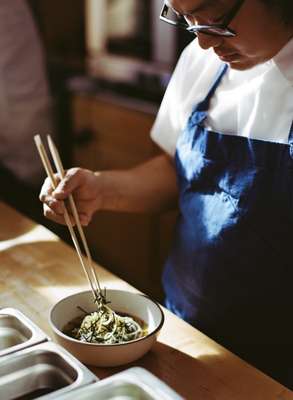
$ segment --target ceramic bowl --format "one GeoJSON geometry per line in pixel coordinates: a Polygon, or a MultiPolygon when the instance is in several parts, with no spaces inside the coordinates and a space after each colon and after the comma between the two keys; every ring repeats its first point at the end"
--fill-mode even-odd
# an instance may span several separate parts
{"type": "Polygon", "coordinates": [[[78,306],[89,312],[95,311],[95,305],[90,291],[86,291],[74,294],[64,298],[54,305],[50,313],[49,321],[57,342],[64,347],[83,363],[91,366],[108,367],[116,366],[126,364],[136,360],[143,356],[152,346],[155,342],[158,334],[164,322],[164,315],[162,310],[157,303],[145,295],[119,290],[107,290],[107,298],[111,303],[108,305],[115,311],[135,316],[143,320],[148,325],[148,334],[141,338],[128,342],[116,344],[102,344],[82,342],[71,337],[63,333],[64,327],[70,322],[82,314],[78,306]]]}

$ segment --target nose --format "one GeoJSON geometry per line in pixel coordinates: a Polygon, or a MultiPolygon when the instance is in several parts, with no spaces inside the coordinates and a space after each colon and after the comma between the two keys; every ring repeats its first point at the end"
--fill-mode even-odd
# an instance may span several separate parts
{"type": "Polygon", "coordinates": [[[214,48],[220,46],[224,40],[223,37],[214,35],[210,35],[200,32],[198,32],[197,35],[199,44],[202,49],[206,50],[212,47],[214,48]]]}

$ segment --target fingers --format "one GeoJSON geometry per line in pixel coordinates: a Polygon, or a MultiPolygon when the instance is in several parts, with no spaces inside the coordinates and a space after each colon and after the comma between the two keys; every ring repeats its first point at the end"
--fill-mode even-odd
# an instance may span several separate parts
{"type": "MultiPolygon", "coordinates": [[[[63,225],[66,225],[64,214],[58,214],[51,208],[46,204],[44,204],[43,208],[45,217],[53,221],[63,225]]],[[[92,218],[92,213],[87,213],[87,214],[78,212],[78,215],[81,225],[86,226],[89,224],[92,218]]],[[[75,219],[74,219],[73,215],[68,212],[68,213],[72,226],[76,225],[75,219]]]]}
{"type": "MultiPolygon", "coordinates": [[[[51,180],[47,177],[41,189],[40,195],[39,197],[40,201],[47,205],[53,211],[58,215],[63,215],[64,211],[64,207],[63,202],[60,201],[55,198],[52,193],[53,193],[53,189],[51,185],[51,180]]],[[[56,179],[60,180],[56,175],[56,179]]]]}
{"type": "Polygon", "coordinates": [[[71,219],[72,225],[75,225],[71,212],[70,203],[66,201],[69,195],[74,191],[75,202],[78,214],[81,224],[85,226],[88,225],[96,208],[96,201],[95,197],[88,197],[88,195],[84,189],[87,185],[86,182],[88,182],[86,178],[92,173],[89,171],[78,168],[73,168],[68,170],[65,176],[61,181],[56,174],[58,181],[58,185],[55,190],[52,188],[50,180],[47,178],[42,186],[39,198],[44,204],[44,215],[51,220],[65,225],[64,215],[65,209],[64,200],[69,215],[71,219]]]}
{"type": "Polygon", "coordinates": [[[63,200],[67,198],[70,194],[83,184],[84,180],[84,171],[80,168],[72,168],[67,171],[65,176],[58,185],[56,189],[54,191],[54,197],[59,200],[63,200]]]}
{"type": "MultiPolygon", "coordinates": [[[[55,199],[48,197],[44,203],[43,208],[45,217],[53,221],[61,224],[66,225],[64,216],[65,210],[65,206],[63,201],[56,201],[55,199]]],[[[81,225],[86,226],[90,223],[95,210],[94,205],[94,201],[91,202],[87,201],[80,201],[76,204],[78,208],[78,215],[81,225]]],[[[73,226],[76,224],[73,216],[71,213],[71,208],[67,203],[67,207],[68,214],[70,218],[71,223],[73,226]]]]}
{"type": "Polygon", "coordinates": [[[43,212],[45,217],[59,224],[66,225],[66,223],[63,214],[62,215],[58,214],[55,213],[50,207],[45,204],[43,206],[43,212]]]}

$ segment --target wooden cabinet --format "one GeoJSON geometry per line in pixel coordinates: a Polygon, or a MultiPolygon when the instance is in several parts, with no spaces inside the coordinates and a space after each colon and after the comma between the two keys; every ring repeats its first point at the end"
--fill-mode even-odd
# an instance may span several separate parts
{"type": "MultiPolygon", "coordinates": [[[[72,100],[72,110],[75,139],[73,149],[74,165],[96,170],[129,168],[149,159],[160,151],[150,138],[150,132],[155,116],[155,112],[138,111],[125,104],[121,101],[103,96],[75,95],[72,100]]],[[[160,301],[162,299],[161,276],[163,262],[169,247],[174,218],[173,216],[157,215],[150,215],[110,212],[98,212],[89,226],[86,230],[87,237],[95,260],[110,269],[116,274],[160,301]]]]}
{"type": "Polygon", "coordinates": [[[83,146],[77,147],[74,153],[74,159],[93,169],[124,168],[128,168],[133,166],[152,157],[158,150],[150,138],[150,132],[154,119],[154,115],[130,109],[122,105],[113,103],[94,97],[77,96],[73,98],[74,131],[78,142],[83,142],[83,134],[85,137],[83,146]]]}

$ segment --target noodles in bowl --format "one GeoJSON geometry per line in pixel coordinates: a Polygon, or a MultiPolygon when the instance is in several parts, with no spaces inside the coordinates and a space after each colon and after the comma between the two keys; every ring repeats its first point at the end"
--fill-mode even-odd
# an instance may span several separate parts
{"type": "Polygon", "coordinates": [[[64,333],[78,340],[89,343],[110,344],[121,343],[126,342],[140,338],[147,334],[147,325],[136,317],[125,315],[113,311],[108,307],[106,306],[91,313],[88,313],[83,310],[85,315],[78,317],[69,323],[64,329],[64,333]]]}
{"type": "Polygon", "coordinates": [[[97,366],[113,366],[125,364],[134,361],[146,353],[154,343],[164,321],[164,315],[159,305],[147,296],[120,290],[107,290],[107,298],[109,304],[103,306],[103,310],[97,309],[97,305],[92,301],[92,295],[90,291],[78,293],[67,297],[58,302],[52,309],[50,315],[50,322],[57,341],[85,364],[97,366]]]}

